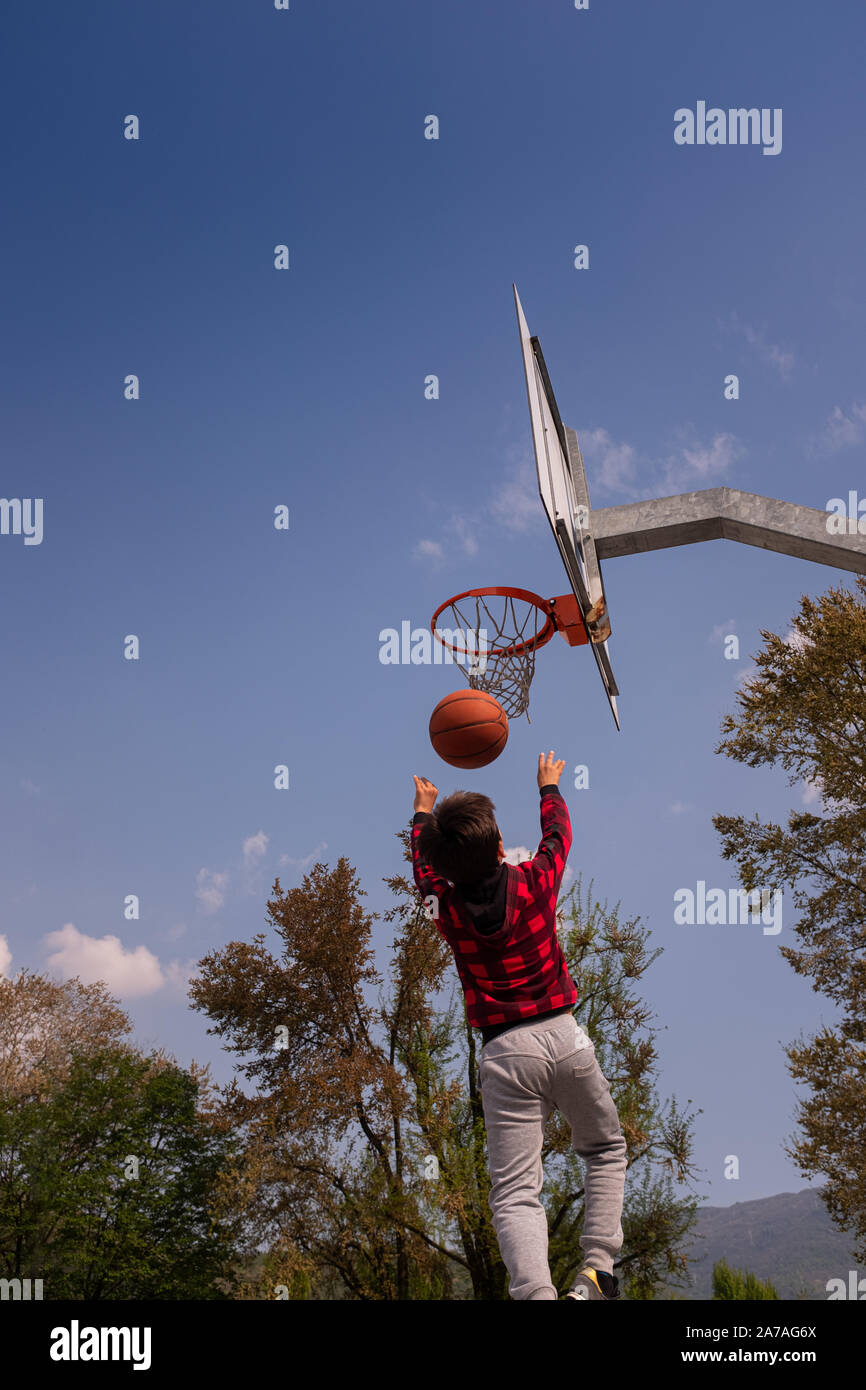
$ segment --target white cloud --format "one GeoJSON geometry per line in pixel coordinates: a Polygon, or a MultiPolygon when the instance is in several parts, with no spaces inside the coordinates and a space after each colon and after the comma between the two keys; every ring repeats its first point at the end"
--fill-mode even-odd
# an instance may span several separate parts
{"type": "Polygon", "coordinates": [[[580,434],[581,447],[585,457],[591,502],[595,506],[598,493],[634,493],[638,484],[643,495],[654,496],[706,486],[725,478],[732,464],[745,450],[731,433],[717,433],[708,444],[695,438],[691,431],[680,430],[678,443],[673,452],[658,460],[640,456],[632,445],[624,441],[614,441],[603,427],[580,434]]]}
{"type": "Polygon", "coordinates": [[[691,490],[696,483],[702,487],[725,476],[734,460],[740,456],[743,451],[735,437],[727,433],[718,433],[709,445],[702,444],[696,441],[688,445],[681,445],[677,453],[668,457],[663,467],[663,486],[676,490],[691,490]]]}
{"type": "Polygon", "coordinates": [[[461,555],[474,556],[478,551],[477,531],[479,526],[476,520],[458,513],[453,513],[443,525],[443,539],[439,540],[424,538],[416,543],[413,553],[417,560],[432,562],[437,566],[442,563],[451,552],[457,552],[461,555]]]}
{"type": "Polygon", "coordinates": [[[718,624],[713,628],[707,642],[724,641],[728,635],[736,634],[736,620],[732,618],[725,623],[718,624]]]}
{"type": "Polygon", "coordinates": [[[432,560],[438,562],[442,561],[444,557],[444,551],[442,545],[438,542],[428,539],[424,539],[417,542],[413,552],[416,558],[426,560],[432,560]]]}
{"type": "Polygon", "coordinates": [[[224,890],[228,882],[228,874],[215,872],[203,867],[198,872],[196,879],[197,886],[195,895],[205,913],[210,914],[216,912],[223,906],[225,899],[224,890]]]}
{"type": "Polygon", "coordinates": [[[473,526],[465,516],[453,514],[449,522],[449,527],[454,533],[464,554],[469,555],[475,555],[478,551],[478,543],[476,537],[477,526],[473,526]]]}
{"type": "Polygon", "coordinates": [[[793,352],[785,351],[774,345],[769,346],[769,359],[774,366],[776,366],[783,380],[787,380],[793,368],[795,360],[793,352]]]}
{"type": "Polygon", "coordinates": [[[819,776],[813,780],[804,780],[802,784],[803,790],[802,801],[805,806],[809,806],[822,803],[823,797],[823,783],[819,776]]]}
{"type": "Polygon", "coordinates": [[[636,452],[633,446],[624,441],[614,442],[605,428],[597,428],[579,433],[579,443],[588,475],[592,480],[592,488],[590,492],[590,507],[594,505],[593,493],[597,490],[615,492],[626,490],[634,483],[636,475],[636,452]]]}
{"type": "Polygon", "coordinates": [[[839,799],[826,796],[823,782],[819,775],[812,779],[805,779],[802,783],[802,800],[804,806],[816,807],[818,811],[834,815],[843,814],[857,814],[860,808],[847,798],[839,799]]]}
{"type": "Polygon", "coordinates": [[[0,977],[8,976],[8,972],[12,959],[12,954],[5,936],[0,935],[0,977]]]}
{"type": "Polygon", "coordinates": [[[694,805],[690,803],[684,803],[678,800],[676,800],[670,807],[671,812],[676,815],[685,814],[694,810],[694,805]]]}
{"type": "MultiPolygon", "coordinates": [[[[726,478],[733,462],[744,454],[744,448],[733,434],[719,431],[709,442],[700,441],[690,429],[680,429],[674,451],[661,459],[642,454],[626,440],[615,440],[604,427],[581,430],[578,436],[586,467],[592,507],[597,507],[599,494],[636,494],[638,488],[643,495],[656,496],[711,485],[726,478]]],[[[524,532],[543,520],[534,461],[523,459],[511,466],[510,472],[492,501],[492,513],[500,524],[515,532],[524,532]]]]}
{"type": "Polygon", "coordinates": [[[537,476],[534,461],[524,459],[511,466],[510,475],[493,495],[491,503],[491,511],[496,520],[507,529],[518,532],[524,532],[536,525],[543,514],[538,492],[537,476]]]}
{"type": "Polygon", "coordinates": [[[44,937],[44,946],[53,953],[47,957],[47,966],[60,971],[66,979],[77,976],[86,984],[102,980],[112,992],[127,997],[150,995],[164,986],[166,979],[157,957],[143,945],[130,949],[125,948],[118,937],[110,935],[101,938],[91,937],[81,932],[70,922],[44,937]]]}
{"type": "Polygon", "coordinates": [[[317,860],[321,852],[328,848],[327,842],[321,842],[308,855],[298,858],[292,857],[285,853],[281,854],[279,861],[280,866],[285,867],[289,867],[296,871],[301,872],[317,860]]]}
{"type": "MultiPolygon", "coordinates": [[[[638,457],[636,449],[626,441],[615,441],[605,428],[578,430],[579,443],[591,484],[591,505],[597,493],[615,493],[627,491],[633,486],[637,477],[638,457]]],[[[533,455],[512,462],[504,481],[492,499],[491,510],[496,520],[509,530],[522,533],[539,524],[545,517],[539,496],[537,470],[533,455]]]]}
{"type": "Polygon", "coordinates": [[[740,333],[754,350],[760,359],[777,370],[784,381],[789,379],[795,363],[794,353],[768,341],[765,330],[758,330],[746,323],[740,321],[736,313],[732,313],[730,325],[733,331],[740,333]]]}
{"type": "Polygon", "coordinates": [[[866,404],[855,403],[850,406],[848,415],[837,405],[833,410],[827,420],[821,441],[825,449],[832,452],[862,443],[866,434],[866,404]]]}
{"type": "Polygon", "coordinates": [[[165,981],[167,986],[177,993],[187,994],[191,980],[197,977],[197,967],[198,963],[194,958],[185,962],[173,961],[166,964],[164,968],[165,981]]]}
{"type": "Polygon", "coordinates": [[[262,829],[256,834],[245,839],[243,843],[243,852],[244,864],[246,868],[253,867],[265,854],[269,838],[262,829]]]}
{"type": "Polygon", "coordinates": [[[805,636],[796,629],[791,629],[787,634],[784,640],[785,644],[797,651],[801,652],[814,645],[811,639],[805,636]]]}

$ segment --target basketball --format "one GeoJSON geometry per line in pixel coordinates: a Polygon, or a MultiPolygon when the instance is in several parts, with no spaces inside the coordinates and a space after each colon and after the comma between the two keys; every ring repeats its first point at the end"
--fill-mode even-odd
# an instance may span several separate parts
{"type": "Polygon", "coordinates": [[[429,730],[432,745],[439,757],[451,766],[467,769],[481,768],[495,760],[504,749],[508,736],[508,718],[502,707],[494,697],[484,692],[468,688],[448,694],[437,704],[430,719],[429,730]]]}

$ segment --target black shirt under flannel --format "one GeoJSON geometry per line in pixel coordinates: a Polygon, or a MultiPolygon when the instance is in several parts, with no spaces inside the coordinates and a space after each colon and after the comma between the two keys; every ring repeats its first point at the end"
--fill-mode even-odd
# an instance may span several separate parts
{"type": "Polygon", "coordinates": [[[572,838],[569,810],[557,786],[542,787],[540,809],[542,838],[534,858],[517,865],[502,865],[507,876],[504,920],[497,931],[478,930],[464,905],[459,888],[441,877],[419,856],[418,835],[426,813],[414,814],[412,840],[414,880],[423,898],[436,898],[433,910],[437,927],[452,950],[464,992],[467,1017],[470,1025],[486,1031],[494,1025],[508,1025],[542,1014],[572,1009],[578,997],[556,934],[556,902],[572,838]]]}

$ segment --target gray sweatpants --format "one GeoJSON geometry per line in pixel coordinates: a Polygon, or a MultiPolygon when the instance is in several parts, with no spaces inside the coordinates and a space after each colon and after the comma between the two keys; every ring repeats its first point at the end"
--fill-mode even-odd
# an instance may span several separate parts
{"type": "Polygon", "coordinates": [[[585,1162],[585,1215],[581,1239],[584,1264],[610,1273],[624,1237],[621,1224],[626,1166],[626,1146],[608,1084],[596,1059],[594,1045],[571,1013],[521,1023],[482,1046],[480,1080],[492,1187],[489,1200],[501,1255],[510,1277],[510,1296],[518,1300],[557,1300],[548,1265],[548,1232],[546,1212],[538,1198],[544,1181],[541,1157],[544,1125],[555,1107],[571,1127],[573,1149],[585,1162]]]}

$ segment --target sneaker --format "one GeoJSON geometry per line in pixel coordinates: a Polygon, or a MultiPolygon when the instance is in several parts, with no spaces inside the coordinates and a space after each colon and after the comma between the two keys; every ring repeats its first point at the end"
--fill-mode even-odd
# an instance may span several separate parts
{"type": "Polygon", "coordinates": [[[587,1266],[579,1275],[571,1289],[564,1297],[584,1301],[596,1300],[611,1301],[621,1299],[617,1277],[604,1271],[598,1271],[587,1266]]]}

